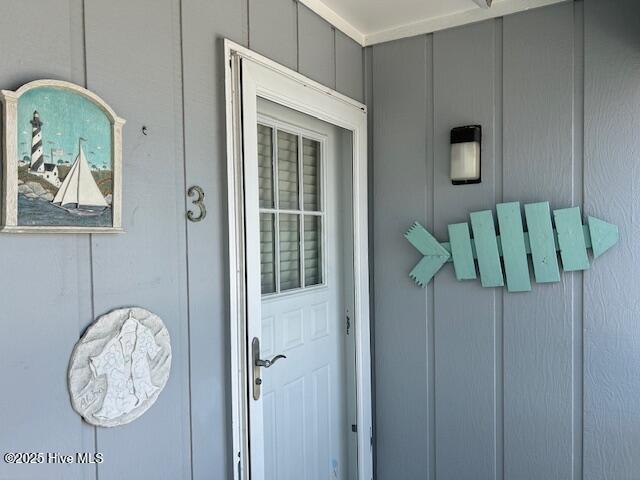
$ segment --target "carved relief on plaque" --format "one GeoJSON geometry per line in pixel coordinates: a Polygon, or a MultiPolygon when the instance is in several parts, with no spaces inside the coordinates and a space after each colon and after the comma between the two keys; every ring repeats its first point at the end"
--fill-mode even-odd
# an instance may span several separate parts
{"type": "Polygon", "coordinates": [[[142,308],[128,308],[114,311],[101,317],[89,327],[74,349],[69,366],[68,381],[73,408],[89,423],[99,426],[111,427],[129,423],[144,413],[156,400],[168,380],[171,362],[171,349],[168,331],[159,317],[142,308]]]}

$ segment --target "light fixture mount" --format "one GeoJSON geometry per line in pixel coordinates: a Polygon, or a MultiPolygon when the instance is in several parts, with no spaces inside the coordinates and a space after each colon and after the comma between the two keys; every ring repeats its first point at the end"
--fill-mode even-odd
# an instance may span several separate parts
{"type": "Polygon", "coordinates": [[[481,146],[482,130],[480,125],[469,125],[453,128],[451,131],[450,137],[451,149],[451,161],[450,177],[453,185],[477,184],[481,182],[481,146]]]}

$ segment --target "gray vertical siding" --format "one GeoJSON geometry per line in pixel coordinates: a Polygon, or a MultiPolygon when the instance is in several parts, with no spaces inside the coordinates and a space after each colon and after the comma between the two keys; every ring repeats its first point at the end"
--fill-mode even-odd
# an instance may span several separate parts
{"type": "Polygon", "coordinates": [[[432,119],[425,114],[431,103],[431,71],[424,65],[432,50],[432,38],[418,37],[379,46],[374,49],[372,57],[374,111],[373,115],[374,163],[373,190],[374,218],[373,234],[375,249],[373,274],[375,279],[374,295],[376,308],[375,339],[376,404],[375,421],[377,448],[377,478],[421,478],[428,467],[430,389],[426,380],[430,374],[430,362],[425,344],[430,330],[432,306],[425,291],[413,287],[407,275],[415,256],[411,251],[405,248],[400,233],[415,220],[432,225],[432,195],[426,186],[433,170],[427,157],[427,142],[424,134],[432,129],[432,119]]]}
{"type": "MultiPolygon", "coordinates": [[[[552,209],[568,206],[581,206],[581,196],[574,189],[574,175],[581,171],[582,158],[575,158],[573,153],[573,128],[581,129],[581,119],[573,119],[574,81],[573,51],[574,3],[564,3],[552,7],[506,17],[504,21],[504,125],[503,129],[504,157],[503,179],[505,200],[527,202],[549,200],[552,209]]],[[[572,349],[574,334],[581,329],[581,319],[573,317],[581,297],[575,295],[575,290],[581,288],[581,273],[562,273],[560,283],[547,285],[533,284],[532,291],[524,294],[504,294],[504,440],[505,478],[540,479],[572,479],[573,395],[574,375],[581,376],[581,371],[574,370],[572,349]]]]}
{"type": "Polygon", "coordinates": [[[224,76],[222,37],[247,45],[247,2],[220,0],[183,0],[182,8],[184,114],[185,126],[186,186],[200,185],[206,193],[207,220],[197,223],[187,223],[189,291],[191,398],[192,467],[194,479],[213,478],[212,471],[217,475],[231,471],[230,451],[227,447],[230,443],[228,391],[226,386],[230,384],[228,354],[229,338],[227,316],[227,270],[224,260],[227,256],[226,235],[226,198],[224,76]]]}
{"type": "MultiPolygon", "coordinates": [[[[363,61],[364,50],[355,42],[339,30],[335,30],[335,60],[336,90],[343,94],[362,102],[365,102],[364,87],[364,78],[363,61]]],[[[371,108],[373,106],[368,104],[371,108]]]]}
{"type": "Polygon", "coordinates": [[[145,0],[140,2],[84,0],[63,2],[6,0],[0,20],[0,87],[11,89],[36,78],[59,78],[85,85],[106,99],[127,121],[124,132],[124,222],[127,233],[118,236],[44,235],[0,236],[0,326],[0,375],[3,387],[0,396],[0,451],[100,452],[106,456],[103,465],[0,465],[0,479],[58,478],[95,480],[120,479],[223,479],[231,476],[227,278],[223,38],[231,38],[295,69],[302,54],[301,72],[360,100],[364,96],[362,48],[292,0],[278,0],[281,5],[259,0],[145,0]],[[172,376],[157,403],[143,417],[126,427],[98,430],[82,422],[70,407],[66,386],[67,360],[76,341],[93,318],[119,306],[141,305],[163,316],[172,337],[173,353],[172,376]],[[186,186],[198,184],[205,189],[208,217],[199,224],[185,222],[186,186]],[[149,129],[147,137],[141,134],[143,124],[149,129]],[[322,63],[308,61],[319,54],[322,63]]]}
{"type": "Polygon", "coordinates": [[[298,8],[298,24],[299,28],[298,39],[298,58],[299,72],[310,78],[335,89],[335,67],[336,61],[335,54],[335,37],[334,28],[304,5],[300,4],[298,8]]]}
{"type": "MultiPolygon", "coordinates": [[[[71,410],[66,388],[66,373],[69,354],[76,340],[91,318],[90,242],[88,236],[72,235],[18,236],[0,235],[0,380],[0,452],[84,451],[93,449],[93,431],[71,410]]],[[[56,5],[46,0],[27,4],[17,1],[3,4],[0,19],[0,83],[3,88],[11,88],[36,78],[71,79],[83,83],[84,75],[82,50],[72,47],[72,41],[82,38],[82,24],[72,10],[78,7],[78,2],[68,2],[56,5]],[[40,11],[39,15],[33,16],[34,8],[40,11]]],[[[95,467],[72,465],[8,465],[0,460],[0,478],[15,480],[52,477],[76,479],[91,478],[95,467]]]]}
{"type": "Polygon", "coordinates": [[[372,109],[373,239],[376,418],[376,463],[378,480],[401,478],[538,480],[599,479],[640,479],[640,352],[637,287],[640,278],[638,169],[640,110],[640,7],[637,2],[585,0],[565,3],[437,33],[369,47],[365,55],[374,65],[364,85],[374,85],[367,101],[372,109]],[[456,282],[451,265],[444,267],[426,291],[413,286],[405,275],[420,256],[400,236],[413,220],[425,222],[439,238],[446,238],[448,223],[467,221],[470,211],[489,208],[501,201],[550,201],[553,208],[574,205],[584,207],[584,212],[613,222],[621,227],[621,243],[584,273],[562,273],[562,282],[550,285],[533,284],[533,292],[517,294],[481,288],[478,281],[456,282]],[[477,122],[483,126],[483,180],[480,185],[452,186],[448,179],[449,151],[448,133],[451,127],[477,122]]]}
{"type": "Polygon", "coordinates": [[[109,460],[98,467],[99,478],[152,477],[186,478],[190,475],[188,333],[186,298],[186,269],[184,211],[184,180],[180,76],[180,47],[178,5],[172,0],[155,1],[152,7],[141,2],[131,3],[126,0],[116,0],[108,2],[85,1],[86,58],[87,86],[101,94],[128,123],[123,136],[125,160],[123,222],[127,231],[124,235],[110,236],[94,235],[92,239],[92,259],[94,312],[98,315],[117,306],[142,305],[158,314],[164,321],[171,335],[173,356],[171,377],[155,408],[125,428],[96,430],[97,449],[109,460]],[[144,40],[139,36],[144,23],[155,26],[145,31],[144,40]],[[148,135],[142,135],[141,125],[147,126],[148,135]]]}
{"type": "Polygon", "coordinates": [[[248,0],[249,10],[249,46],[254,50],[292,69],[297,69],[298,63],[298,25],[297,21],[298,15],[298,3],[292,0],[248,0]]]}
{"type": "MultiPolygon", "coordinates": [[[[472,25],[463,29],[439,32],[434,35],[433,73],[434,121],[434,138],[431,144],[434,154],[433,190],[435,210],[434,233],[440,238],[447,238],[447,224],[468,221],[469,210],[491,209],[500,198],[500,155],[496,155],[496,116],[495,105],[501,103],[495,92],[496,77],[500,76],[494,37],[499,34],[499,22],[491,21],[472,25]],[[449,182],[450,156],[449,134],[452,127],[476,123],[482,125],[483,147],[482,183],[459,188],[449,182]]],[[[501,320],[500,309],[496,307],[501,298],[501,289],[483,289],[478,281],[458,282],[450,267],[434,279],[435,369],[435,404],[436,478],[468,479],[495,478],[495,435],[496,407],[494,375],[496,365],[495,332],[501,320]]]]}
{"type": "Polygon", "coordinates": [[[606,219],[620,226],[620,243],[605,262],[585,273],[584,318],[584,480],[614,479],[629,480],[640,478],[640,302],[638,298],[640,281],[640,187],[640,141],[637,133],[640,120],[640,7],[636,1],[617,0],[615,10],[596,0],[586,0],[584,13],[585,25],[584,184],[585,208],[595,216],[606,219]]]}

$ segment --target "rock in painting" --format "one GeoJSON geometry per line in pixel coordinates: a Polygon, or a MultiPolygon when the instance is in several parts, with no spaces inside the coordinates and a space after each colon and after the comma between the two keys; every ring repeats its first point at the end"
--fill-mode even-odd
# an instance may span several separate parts
{"type": "Polygon", "coordinates": [[[168,380],[171,362],[170,335],[159,317],[142,308],[118,309],[101,317],[87,329],[73,351],[69,367],[68,381],[73,408],[90,424],[107,427],[123,425],[136,419],[153,405],[168,380]]]}

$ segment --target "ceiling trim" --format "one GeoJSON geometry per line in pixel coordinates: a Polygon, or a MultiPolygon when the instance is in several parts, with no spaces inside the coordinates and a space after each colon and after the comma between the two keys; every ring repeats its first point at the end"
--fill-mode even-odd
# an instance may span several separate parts
{"type": "Polygon", "coordinates": [[[504,0],[499,2],[495,2],[492,7],[488,9],[478,8],[456,13],[450,15],[427,19],[373,33],[366,34],[363,46],[367,46],[389,41],[438,31],[488,19],[504,16],[522,11],[568,1],[566,0],[504,0]]]}
{"type": "Polygon", "coordinates": [[[298,0],[303,4],[354,40],[362,46],[367,46],[418,35],[426,34],[467,24],[507,15],[531,9],[568,1],[571,0],[495,0],[491,8],[474,8],[465,11],[443,16],[421,20],[375,32],[361,32],[349,22],[327,6],[322,0],[298,0]]]}
{"type": "Polygon", "coordinates": [[[321,0],[299,0],[299,1],[335,27],[340,30],[363,47],[365,44],[365,38],[364,34],[330,8],[321,0]]]}

